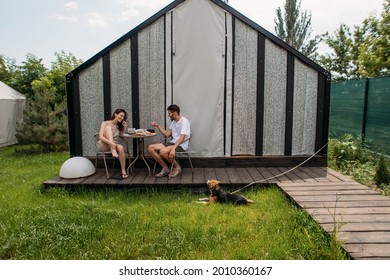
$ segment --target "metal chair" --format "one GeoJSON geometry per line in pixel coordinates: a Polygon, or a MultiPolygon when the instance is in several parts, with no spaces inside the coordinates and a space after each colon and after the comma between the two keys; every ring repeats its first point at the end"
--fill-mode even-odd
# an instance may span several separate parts
{"type": "MultiPolygon", "coordinates": [[[[111,151],[106,151],[104,152],[102,151],[103,149],[99,142],[99,133],[95,133],[94,135],[94,139],[96,143],[96,147],[97,151],[95,161],[95,168],[97,168],[98,157],[101,156],[103,157],[103,160],[105,168],[107,179],[111,178],[109,176],[109,174],[107,164],[107,159],[112,159],[113,161],[113,167],[111,168],[114,168],[115,164],[115,157],[113,157],[111,151]]],[[[125,149],[125,151],[129,160],[129,165],[131,162],[131,158],[129,152],[129,146],[128,142],[121,137],[119,137],[123,142],[125,149]]]]}
{"type": "MultiPolygon", "coordinates": [[[[183,155],[187,156],[192,172],[193,174],[194,172],[194,170],[191,158],[189,153],[188,150],[184,151],[177,148],[176,150],[175,157],[176,162],[180,165],[179,161],[179,157],[177,156],[183,155]]],[[[168,143],[169,141],[167,140],[172,139],[172,137],[168,137],[164,139],[163,142],[168,143]]],[[[173,160],[170,168],[170,172],[174,171],[173,170],[173,162],[174,162],[173,160]]],[[[189,141],[192,137],[192,133],[189,138],[184,141],[183,143],[189,141]]],[[[155,172],[156,164],[156,162],[154,162],[153,174],[155,172]]]]}
{"type": "Polygon", "coordinates": [[[105,168],[107,179],[110,179],[108,170],[107,163],[106,159],[108,158],[113,160],[113,167],[114,169],[115,161],[115,157],[113,157],[111,152],[109,151],[102,151],[103,149],[99,142],[99,133],[95,133],[94,135],[94,139],[96,144],[96,153],[95,164],[95,168],[97,168],[98,157],[101,156],[103,157],[103,160],[105,168]]]}

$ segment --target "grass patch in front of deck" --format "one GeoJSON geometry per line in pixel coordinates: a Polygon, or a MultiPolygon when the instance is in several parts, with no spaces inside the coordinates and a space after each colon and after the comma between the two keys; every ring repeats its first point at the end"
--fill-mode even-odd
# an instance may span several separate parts
{"type": "Polygon", "coordinates": [[[42,182],[56,175],[61,165],[68,157],[68,153],[60,153],[28,155],[15,151],[15,147],[0,149],[1,174],[0,191],[0,259],[141,259],[145,260],[168,259],[194,260],[217,259],[347,259],[346,255],[305,212],[292,205],[281,191],[275,187],[254,189],[244,194],[257,202],[247,207],[238,207],[230,205],[214,205],[210,206],[194,203],[199,197],[185,191],[174,193],[164,190],[151,190],[135,193],[118,192],[113,190],[103,191],[82,191],[70,192],[61,188],[42,189],[42,182]]]}

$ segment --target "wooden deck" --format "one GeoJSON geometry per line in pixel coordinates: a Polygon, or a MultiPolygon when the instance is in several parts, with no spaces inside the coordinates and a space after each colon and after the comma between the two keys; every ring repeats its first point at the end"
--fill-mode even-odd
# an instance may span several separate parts
{"type": "Polygon", "coordinates": [[[166,177],[157,179],[153,176],[149,177],[146,169],[136,169],[135,173],[130,173],[130,177],[121,181],[119,169],[110,170],[110,179],[106,178],[104,169],[97,169],[96,173],[86,178],[74,179],[63,179],[58,176],[44,182],[45,186],[56,185],[74,185],[115,187],[122,186],[130,189],[133,188],[151,186],[174,186],[178,187],[187,186],[204,187],[206,190],[206,181],[209,179],[217,179],[226,187],[234,187],[247,184],[254,181],[259,181],[263,184],[272,184],[284,182],[287,183],[294,183],[333,182],[331,181],[341,182],[347,180],[344,176],[332,170],[322,167],[300,167],[284,175],[277,178],[271,178],[289,170],[287,167],[243,167],[241,168],[196,168],[193,174],[189,168],[184,168],[180,176],[170,179],[166,177]]]}
{"type": "Polygon", "coordinates": [[[205,182],[209,179],[218,179],[226,189],[236,189],[258,180],[262,185],[276,184],[299,206],[307,211],[325,231],[331,234],[337,229],[337,235],[343,247],[353,259],[390,259],[390,199],[366,186],[362,185],[331,169],[324,167],[300,167],[281,176],[277,176],[289,170],[287,167],[254,167],[242,168],[195,168],[194,175],[190,169],[184,168],[182,173],[179,177],[171,179],[149,177],[146,169],[139,169],[124,180],[120,180],[120,173],[116,170],[110,174],[113,178],[107,180],[104,169],[98,169],[94,175],[88,177],[73,180],[56,177],[44,182],[47,187],[55,185],[82,185],[88,187],[111,187],[117,189],[131,189],[160,186],[178,188],[189,187],[197,191],[207,191],[205,182]]]}

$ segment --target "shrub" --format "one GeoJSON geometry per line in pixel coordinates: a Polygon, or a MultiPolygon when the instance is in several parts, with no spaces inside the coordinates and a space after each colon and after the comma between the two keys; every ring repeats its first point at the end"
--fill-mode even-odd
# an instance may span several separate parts
{"type": "Polygon", "coordinates": [[[368,153],[364,149],[362,142],[360,138],[355,138],[350,134],[346,134],[336,139],[331,139],[329,145],[329,157],[334,161],[335,165],[339,168],[345,168],[353,162],[359,161],[363,163],[368,160],[368,153]]]}
{"type": "Polygon", "coordinates": [[[386,185],[390,183],[390,172],[388,164],[384,156],[382,154],[379,159],[375,172],[375,177],[374,175],[375,183],[380,187],[386,185]]]}

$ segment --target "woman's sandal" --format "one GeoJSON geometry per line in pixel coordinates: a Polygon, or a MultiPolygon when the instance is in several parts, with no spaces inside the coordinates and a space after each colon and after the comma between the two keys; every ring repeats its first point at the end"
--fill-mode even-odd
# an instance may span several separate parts
{"type": "Polygon", "coordinates": [[[172,172],[169,174],[169,178],[173,178],[178,176],[181,172],[181,170],[182,172],[181,167],[177,167],[175,168],[174,168],[172,172]]]}
{"type": "Polygon", "coordinates": [[[167,176],[170,172],[171,171],[167,170],[162,169],[159,173],[154,176],[157,178],[159,178],[167,176]]]}
{"type": "Polygon", "coordinates": [[[127,173],[125,174],[122,173],[121,175],[123,180],[124,179],[125,179],[129,177],[129,175],[127,173]]]}

